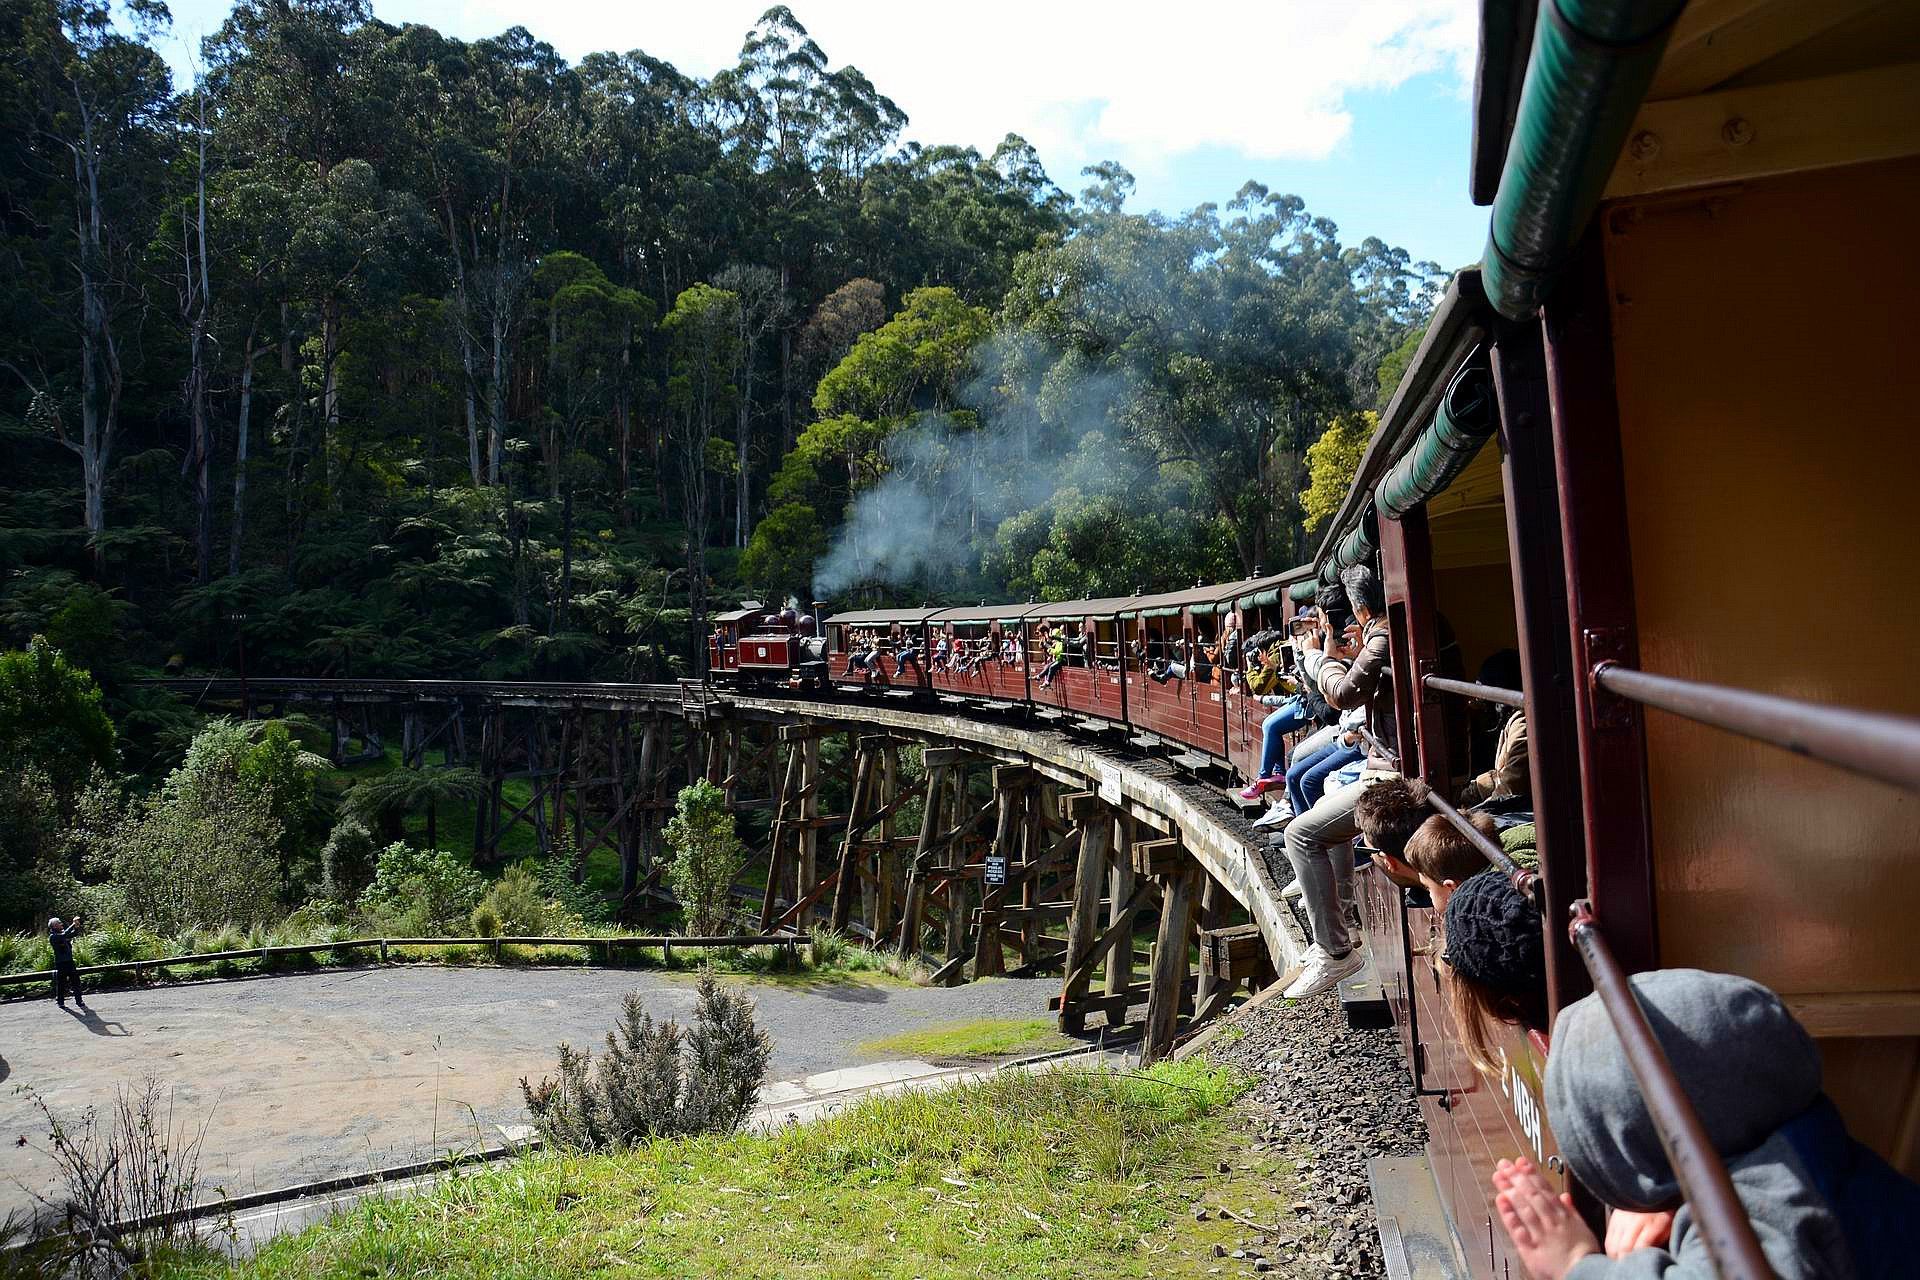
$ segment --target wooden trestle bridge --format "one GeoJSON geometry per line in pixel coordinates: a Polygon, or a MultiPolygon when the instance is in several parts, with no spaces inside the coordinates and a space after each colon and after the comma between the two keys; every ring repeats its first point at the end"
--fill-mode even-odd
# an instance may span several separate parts
{"type": "Polygon", "coordinates": [[[330,724],[336,761],[382,753],[385,733],[399,732],[405,767],[429,768],[429,757],[474,768],[485,781],[474,823],[476,862],[499,860],[507,833],[525,825],[543,853],[569,839],[579,859],[605,848],[619,857],[626,908],[662,896],[662,832],[680,786],[703,776],[724,787],[736,812],[771,811],[767,834],[750,848],[765,883],[735,890],[764,933],[828,925],[868,942],[920,954],[942,984],[1001,974],[1060,974],[1059,1025],[1073,1034],[1102,1027],[1142,1036],[1150,1058],[1226,1007],[1239,987],[1262,988],[1298,961],[1304,946],[1262,853],[1217,791],[1183,777],[1168,762],[1018,711],[892,696],[826,700],[722,693],[701,685],[257,678],[156,681],[202,707],[256,716],[296,711],[330,724]],[[902,748],[919,747],[924,781],[903,786],[902,748]],[[918,799],[917,830],[901,826],[918,799]]]}

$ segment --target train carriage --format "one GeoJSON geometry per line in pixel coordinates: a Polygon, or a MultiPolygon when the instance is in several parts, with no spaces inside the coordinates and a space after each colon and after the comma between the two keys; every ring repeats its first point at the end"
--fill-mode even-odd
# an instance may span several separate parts
{"type": "MultiPolygon", "coordinates": [[[[1516,875],[1543,903],[1552,1010],[1596,988],[1619,1024],[1633,1022],[1623,974],[1663,966],[1745,974],[1779,991],[1817,1039],[1831,1096],[1854,1134],[1907,1174],[1920,1173],[1920,950],[1911,945],[1920,849],[1920,687],[1910,671],[1920,627],[1909,567],[1920,523],[1906,489],[1920,454],[1896,305],[1920,288],[1911,236],[1920,214],[1920,11],[1908,4],[1705,4],[1544,6],[1535,39],[1506,6],[1489,6],[1477,107],[1475,195],[1494,204],[1485,269],[1456,279],[1393,401],[1314,563],[1321,581],[1353,562],[1378,562],[1388,591],[1400,768],[1450,795],[1473,765],[1476,714],[1518,708],[1527,718],[1540,876],[1516,875]],[[1521,690],[1459,678],[1505,648],[1517,651],[1521,690]]],[[[1514,1029],[1491,1079],[1468,1066],[1420,942],[1434,922],[1383,880],[1366,887],[1369,946],[1399,1023],[1433,1138],[1429,1153],[1457,1260],[1475,1277],[1519,1271],[1490,1205],[1489,1173],[1498,1157],[1555,1154],[1537,1085],[1549,1042],[1514,1029]]],[[[1679,1128],[1665,1133],[1722,1275],[1768,1274],[1717,1159],[1679,1128]]],[[[1673,1074],[1642,1046],[1634,1064],[1668,1096],[1673,1074]]]]}
{"type": "Polygon", "coordinates": [[[942,693],[999,700],[1026,700],[1030,671],[1022,638],[1022,617],[1028,607],[1015,604],[942,609],[929,620],[935,655],[930,667],[931,686],[942,693]],[[942,639],[945,643],[946,662],[939,661],[942,639]]]}
{"type": "MultiPolygon", "coordinates": [[[[1684,965],[1742,974],[1778,990],[1817,1040],[1828,1092],[1856,1136],[1906,1174],[1920,1174],[1920,953],[1908,936],[1920,902],[1920,685],[1910,673],[1920,625],[1910,566],[1920,512],[1906,490],[1920,463],[1899,303],[1920,295],[1920,8],[1899,3],[1557,1],[1549,6],[1487,4],[1476,98],[1473,197],[1494,207],[1485,263],[1452,281],[1311,564],[1287,574],[1140,598],[1015,607],[1032,676],[1047,664],[1040,627],[1079,629],[1088,643],[1045,689],[997,687],[992,696],[1112,720],[1256,771],[1264,706],[1231,686],[1150,674],[1220,638],[1282,624],[1348,564],[1373,564],[1385,585],[1395,713],[1391,737],[1374,744],[1432,787],[1441,817],[1466,828],[1450,797],[1489,760],[1493,717],[1526,716],[1530,808],[1538,870],[1473,837],[1543,912],[1549,1011],[1596,991],[1666,1116],[1663,1132],[1723,1276],[1769,1274],[1718,1157],[1686,1128],[1687,1100],[1651,1038],[1638,1037],[1628,972],[1684,965]]],[[[1597,1206],[1561,1169],[1540,1090],[1548,1037],[1511,1028],[1490,1073],[1475,1069],[1441,992],[1435,914],[1370,870],[1360,885],[1369,951],[1430,1129],[1429,1168],[1444,1211],[1441,1273],[1505,1278],[1521,1271],[1490,1204],[1489,1174],[1500,1157],[1533,1155],[1598,1223],[1597,1206]]],[[[925,625],[927,611],[867,612],[835,623],[925,625]]],[[[1383,1203],[1380,1214],[1410,1229],[1409,1205],[1383,1203]]]]}
{"type": "Polygon", "coordinates": [[[1028,658],[1033,675],[1031,695],[1035,705],[1124,723],[1127,714],[1118,671],[1114,664],[1115,641],[1109,639],[1103,651],[1100,636],[1117,636],[1117,618],[1129,601],[1125,598],[1107,598],[1034,605],[1023,617],[1028,658]],[[1056,640],[1063,652],[1058,670],[1044,680],[1056,640]]]}
{"type": "Polygon", "coordinates": [[[924,691],[933,688],[928,675],[929,620],[942,611],[940,606],[921,606],[916,608],[859,610],[835,615],[826,622],[826,656],[829,677],[836,685],[924,691]],[[905,649],[915,654],[915,660],[903,669],[899,658],[905,649]],[[864,648],[855,642],[870,638],[875,642],[870,661],[864,648]]]}

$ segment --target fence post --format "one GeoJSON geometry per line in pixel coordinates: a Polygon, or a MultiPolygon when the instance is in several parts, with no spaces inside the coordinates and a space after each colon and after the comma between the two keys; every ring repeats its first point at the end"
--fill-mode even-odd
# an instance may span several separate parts
{"type": "Polygon", "coordinates": [[[671,967],[673,963],[673,952],[671,939],[663,936],[662,941],[663,966],[667,967],[671,967]]]}
{"type": "Polygon", "coordinates": [[[385,964],[388,958],[387,940],[383,936],[379,941],[379,959],[380,963],[385,964]]]}

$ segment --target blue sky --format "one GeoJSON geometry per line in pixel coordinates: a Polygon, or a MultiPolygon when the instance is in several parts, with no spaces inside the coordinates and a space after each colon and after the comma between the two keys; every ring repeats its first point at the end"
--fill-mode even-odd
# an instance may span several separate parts
{"type": "MultiPolygon", "coordinates": [[[[1311,212],[1334,219],[1349,243],[1373,234],[1451,269],[1479,259],[1487,218],[1466,196],[1475,0],[1224,0],[1176,5],[1140,0],[1106,0],[1098,6],[1062,0],[973,0],[967,5],[904,5],[895,0],[788,0],[834,66],[854,63],[912,117],[907,136],[923,142],[958,142],[989,150],[1009,131],[1031,140],[1057,184],[1077,193],[1085,164],[1115,158],[1139,179],[1133,207],[1177,212],[1206,201],[1224,204],[1249,178],[1303,198],[1311,212]]],[[[512,0],[374,0],[376,14],[388,22],[421,22],[468,40],[521,24],[573,61],[591,50],[642,48],[702,77],[733,61],[743,35],[771,0],[545,0],[535,7],[512,0]]],[[[184,72],[192,45],[222,22],[232,0],[170,0],[176,23],[169,58],[184,72]]]]}

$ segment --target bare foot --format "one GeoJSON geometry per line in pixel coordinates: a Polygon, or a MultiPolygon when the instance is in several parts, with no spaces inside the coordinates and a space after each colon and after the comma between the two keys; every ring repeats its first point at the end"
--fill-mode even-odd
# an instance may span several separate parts
{"type": "Polygon", "coordinates": [[[1573,1209],[1570,1195],[1556,1195],[1531,1161],[1524,1158],[1517,1161],[1501,1160],[1493,1176],[1498,1214],[1529,1274],[1536,1280],[1561,1280],[1579,1259],[1600,1252],[1600,1243],[1573,1209]]]}

